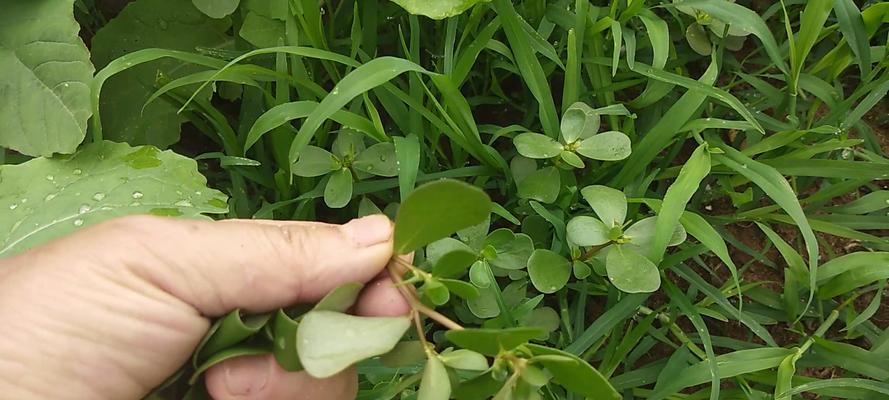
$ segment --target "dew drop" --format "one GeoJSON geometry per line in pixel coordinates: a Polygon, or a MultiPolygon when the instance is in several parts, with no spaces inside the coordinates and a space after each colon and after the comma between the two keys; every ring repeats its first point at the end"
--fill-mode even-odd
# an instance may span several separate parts
{"type": "Polygon", "coordinates": [[[47,175],[46,178],[49,181],[54,181],[54,176],[52,175],[47,175]]]}
{"type": "Polygon", "coordinates": [[[742,164],[741,167],[745,169],[749,168],[748,167],[747,164],[742,164]]]}
{"type": "Polygon", "coordinates": [[[337,95],[339,91],[339,89],[338,87],[334,87],[332,91],[331,90],[330,95],[337,95]]]}
{"type": "Polygon", "coordinates": [[[188,200],[181,200],[173,204],[176,206],[179,207],[193,207],[193,204],[188,200]]]}
{"type": "Polygon", "coordinates": [[[196,190],[195,195],[200,196],[202,195],[202,192],[201,191],[197,191],[196,190]]]}
{"type": "Polygon", "coordinates": [[[90,206],[86,204],[83,204],[79,207],[78,212],[80,214],[84,214],[90,211],[91,209],[91,207],[90,206]]]}
{"type": "Polygon", "coordinates": [[[47,202],[53,200],[57,195],[54,193],[50,193],[52,194],[48,194],[43,200],[47,202]]]}
{"type": "Polygon", "coordinates": [[[132,194],[132,198],[135,199],[140,199],[143,197],[143,193],[138,191],[134,191],[132,194]]]}
{"type": "Polygon", "coordinates": [[[72,171],[73,175],[80,175],[82,174],[82,170],[78,168],[79,169],[75,169],[72,171]]]}
{"type": "Polygon", "coordinates": [[[18,206],[19,205],[14,203],[9,206],[10,211],[11,210],[15,210],[18,206]]]}
{"type": "Polygon", "coordinates": [[[27,198],[23,198],[21,201],[22,204],[27,203],[28,199],[27,198]]]}
{"type": "Polygon", "coordinates": [[[83,225],[84,221],[81,219],[77,219],[73,221],[73,225],[77,227],[79,227],[83,225]]]}
{"type": "Polygon", "coordinates": [[[137,201],[135,201],[131,203],[128,205],[131,207],[136,207],[141,206],[141,203],[137,201]]]}
{"type": "Polygon", "coordinates": [[[99,201],[103,200],[106,196],[106,194],[101,192],[98,192],[94,194],[92,198],[97,201],[99,201]]]}

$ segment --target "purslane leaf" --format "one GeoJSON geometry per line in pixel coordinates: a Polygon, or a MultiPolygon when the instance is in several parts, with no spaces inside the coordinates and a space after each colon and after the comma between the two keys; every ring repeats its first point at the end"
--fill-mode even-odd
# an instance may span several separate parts
{"type": "Polygon", "coordinates": [[[430,243],[448,236],[460,230],[477,224],[487,218],[491,211],[491,200],[481,189],[459,181],[446,179],[423,185],[409,195],[400,206],[395,221],[394,246],[397,254],[406,254],[430,243]]]}
{"type": "Polygon", "coordinates": [[[324,378],[332,376],[361,360],[388,352],[396,345],[410,325],[410,319],[406,317],[360,317],[329,311],[311,311],[304,316],[297,332],[297,346],[300,359],[307,373],[317,378],[324,378]]]}

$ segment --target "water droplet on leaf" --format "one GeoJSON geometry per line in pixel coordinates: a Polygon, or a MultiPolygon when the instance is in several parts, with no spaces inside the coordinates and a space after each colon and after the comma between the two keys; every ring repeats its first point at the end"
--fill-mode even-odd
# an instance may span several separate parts
{"type": "Polygon", "coordinates": [[[132,198],[135,199],[140,199],[143,197],[143,193],[139,191],[134,191],[132,194],[132,198]]]}
{"type": "Polygon", "coordinates": [[[77,219],[73,221],[74,226],[79,227],[83,225],[84,221],[81,219],[77,219]]]}

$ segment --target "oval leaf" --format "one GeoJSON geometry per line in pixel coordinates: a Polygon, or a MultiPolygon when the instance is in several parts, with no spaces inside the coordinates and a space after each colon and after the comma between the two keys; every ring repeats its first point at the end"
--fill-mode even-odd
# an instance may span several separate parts
{"type": "Polygon", "coordinates": [[[396,217],[394,239],[395,252],[399,254],[407,254],[427,244],[450,235],[459,230],[478,224],[488,217],[491,211],[491,203],[489,197],[481,189],[463,182],[452,180],[440,180],[420,187],[410,194],[400,206],[396,217]]]}
{"type": "Polygon", "coordinates": [[[537,249],[532,253],[528,263],[528,271],[533,285],[542,293],[553,293],[564,287],[567,283],[570,277],[572,268],[570,261],[558,254],[549,250],[543,249],[537,249]]]}
{"type": "Polygon", "coordinates": [[[579,246],[597,246],[605,244],[610,241],[609,232],[610,234],[610,228],[606,226],[603,222],[595,218],[587,216],[579,216],[570,220],[567,225],[567,238],[573,243],[579,246]]]}
{"type": "Polygon", "coordinates": [[[394,347],[410,325],[410,319],[406,317],[361,317],[328,311],[311,311],[302,318],[297,335],[297,346],[300,359],[306,371],[313,377],[324,378],[332,376],[361,360],[386,353],[394,347]]]}
{"type": "Polygon", "coordinates": [[[533,159],[542,159],[555,157],[559,155],[563,149],[563,146],[555,140],[547,136],[540,134],[528,132],[517,135],[512,141],[520,155],[533,159]]]}
{"type": "Polygon", "coordinates": [[[613,161],[622,160],[628,157],[631,153],[631,142],[628,136],[622,132],[612,131],[608,131],[582,140],[576,150],[577,153],[591,159],[605,161],[613,161]]]}
{"type": "Polygon", "coordinates": [[[440,359],[434,355],[428,358],[423,374],[423,376],[418,393],[417,400],[448,400],[450,397],[451,389],[450,380],[446,368],[440,359]]]}
{"type": "Polygon", "coordinates": [[[660,285],[660,274],[658,268],[647,258],[638,252],[627,246],[614,246],[608,253],[606,260],[606,268],[609,279],[616,288],[628,293],[647,293],[656,291],[660,285]]]}

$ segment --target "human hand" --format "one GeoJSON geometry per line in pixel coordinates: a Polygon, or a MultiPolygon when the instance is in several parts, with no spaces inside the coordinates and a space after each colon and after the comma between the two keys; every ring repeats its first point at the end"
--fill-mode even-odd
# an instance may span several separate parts
{"type": "MultiPolygon", "coordinates": [[[[358,315],[389,316],[406,314],[410,308],[390,281],[380,275],[392,255],[392,225],[385,216],[370,216],[339,225],[304,222],[241,220],[211,222],[137,216],[113,220],[15,256],[0,261],[0,318],[5,328],[0,341],[0,393],[14,399],[140,399],[185,363],[210,326],[209,318],[221,316],[237,308],[259,313],[298,303],[314,303],[332,289],[346,282],[369,282],[354,309],[358,315]]],[[[315,379],[302,372],[284,372],[270,355],[237,358],[212,367],[205,376],[208,391],[216,400],[309,399],[353,399],[358,389],[354,368],[327,379],[315,379]]]]}

